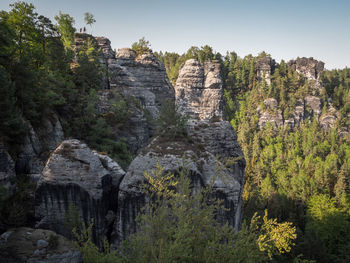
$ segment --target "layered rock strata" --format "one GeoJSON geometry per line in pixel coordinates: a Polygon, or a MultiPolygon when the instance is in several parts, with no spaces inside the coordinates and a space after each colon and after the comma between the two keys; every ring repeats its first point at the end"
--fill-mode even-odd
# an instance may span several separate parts
{"type": "Polygon", "coordinates": [[[35,227],[50,229],[67,237],[71,236],[71,229],[67,229],[66,220],[73,208],[78,212],[80,220],[88,226],[93,218],[94,223],[94,238],[97,244],[102,245],[105,237],[110,235],[111,228],[117,208],[118,187],[125,173],[116,162],[107,156],[91,151],[87,145],[77,140],[65,140],[51,155],[38,182],[35,197],[35,215],[39,221],[35,227]]]}
{"type": "Polygon", "coordinates": [[[134,51],[128,48],[121,48],[116,54],[115,58],[108,60],[109,89],[100,92],[100,103],[98,107],[101,113],[105,113],[109,111],[114,97],[117,95],[121,95],[123,99],[127,102],[129,115],[127,126],[128,126],[128,131],[118,130],[118,137],[125,138],[130,148],[131,152],[136,153],[136,151],[147,144],[154,131],[153,122],[158,116],[161,106],[167,99],[174,100],[174,90],[167,76],[164,65],[151,53],[141,55],[137,55],[134,51]]]}
{"type": "Polygon", "coordinates": [[[223,111],[222,109],[223,105],[222,96],[223,92],[222,87],[222,81],[220,75],[220,67],[219,63],[208,62],[202,65],[196,59],[191,59],[186,61],[180,70],[175,89],[176,102],[179,112],[188,115],[192,118],[201,120],[214,119],[223,120],[223,111]]]}
{"type": "Polygon", "coordinates": [[[186,127],[188,137],[171,139],[164,135],[157,136],[145,147],[139,153],[130,165],[128,171],[120,185],[118,200],[118,211],[112,240],[116,246],[130,234],[136,231],[135,217],[147,201],[140,187],[144,181],[144,171],[151,173],[156,167],[158,162],[167,171],[174,171],[183,166],[183,156],[187,165],[193,186],[193,191],[198,191],[212,183],[215,195],[223,200],[227,211],[220,211],[216,218],[222,223],[226,222],[238,229],[241,222],[242,193],[244,181],[244,171],[245,163],[242,152],[238,144],[236,135],[231,125],[227,122],[222,120],[223,116],[222,107],[222,84],[217,63],[206,63],[203,67],[197,60],[188,60],[182,68],[175,88],[176,96],[176,103],[180,112],[189,115],[190,119],[186,127]],[[230,165],[224,165],[228,159],[235,159],[230,165]]]}

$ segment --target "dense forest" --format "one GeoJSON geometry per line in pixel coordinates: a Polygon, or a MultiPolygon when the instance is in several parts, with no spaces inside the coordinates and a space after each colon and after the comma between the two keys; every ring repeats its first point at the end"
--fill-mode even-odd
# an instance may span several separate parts
{"type": "MultiPolygon", "coordinates": [[[[350,124],[350,69],[334,70],[324,70],[319,78],[321,85],[318,95],[324,103],[321,115],[326,113],[331,105],[337,112],[336,123],[328,130],[322,129],[316,117],[312,117],[293,127],[286,125],[276,126],[270,123],[259,125],[259,109],[276,113],[279,109],[285,120],[291,116],[298,100],[314,92],[313,83],[285,62],[275,63],[270,77],[271,84],[257,78],[257,64],[259,60],[271,56],[263,52],[256,57],[251,55],[241,58],[233,51],[224,55],[215,52],[211,46],[190,47],[185,54],[154,52],[155,56],[164,64],[170,81],[174,86],[181,67],[187,59],[194,58],[201,62],[214,61],[220,64],[224,89],[225,117],[236,131],[246,162],[245,174],[243,223],[241,231],[237,233],[231,228],[217,224],[214,215],[220,204],[216,201],[209,202],[210,190],[190,196],[190,181],[184,176],[186,169],[179,171],[180,177],[175,180],[173,175],[163,178],[161,167],[148,179],[152,188],[148,193],[155,201],[150,209],[153,213],[141,215],[139,219],[140,232],[127,241],[123,251],[116,253],[107,243],[102,253],[92,242],[88,227],[83,226],[80,233],[74,230],[75,242],[85,256],[87,262],[350,262],[350,137],[348,131],[350,124]],[[278,104],[277,108],[269,109],[263,102],[269,98],[274,98],[278,104]],[[148,243],[156,232],[159,243],[152,245],[148,243]],[[195,234],[189,225],[197,225],[195,234]],[[158,252],[158,260],[149,261],[158,252]],[[158,230],[154,233],[150,231],[150,225],[158,230]],[[198,208],[197,203],[204,204],[198,208]]],[[[18,148],[29,129],[28,123],[35,127],[54,112],[59,113],[66,137],[82,139],[92,148],[107,153],[126,168],[133,157],[125,141],[115,136],[112,129],[116,125],[121,129],[125,129],[129,102],[119,97],[111,114],[99,114],[96,109],[98,91],[103,89],[102,79],[107,73],[99,61],[99,51],[93,36],[77,49],[74,44],[74,18],[61,12],[55,17],[56,23],[36,13],[34,6],[23,2],[12,4],[10,12],[0,11],[0,139],[14,157],[18,152],[18,148]]],[[[24,188],[31,185],[22,181],[14,195],[10,196],[1,188],[0,195],[1,220],[12,227],[29,224],[31,217],[30,194],[24,188]]],[[[138,54],[152,51],[148,41],[142,39],[132,45],[132,49],[138,54]]],[[[168,119],[182,119],[174,113],[168,119]]],[[[91,18],[86,22],[91,24],[95,21],[91,18]]]]}
{"type": "MultiPolygon", "coordinates": [[[[294,108],[298,99],[312,93],[312,84],[303,76],[291,68],[283,60],[275,66],[270,85],[263,81],[257,81],[257,60],[270,56],[264,52],[255,57],[251,55],[241,58],[233,51],[223,56],[208,46],[192,47],[184,54],[161,52],[156,54],[165,65],[170,79],[174,84],[181,66],[188,58],[195,58],[202,62],[209,60],[216,60],[221,64],[224,87],[225,108],[226,118],[235,129],[247,163],[245,171],[244,207],[244,216],[248,221],[257,210],[261,213],[266,209],[272,215],[280,220],[293,222],[297,227],[298,238],[292,252],[288,256],[277,259],[278,262],[290,262],[291,258],[302,254],[305,258],[319,262],[346,262],[350,260],[348,250],[350,243],[349,226],[349,204],[350,146],[349,135],[341,136],[340,131],[350,126],[350,70],[346,68],[342,70],[325,70],[320,77],[322,84],[320,95],[325,102],[330,101],[339,113],[336,123],[330,131],[323,131],[315,117],[292,129],[288,126],[276,127],[270,123],[259,129],[259,118],[257,108],[266,106],[261,102],[268,98],[275,98],[286,119],[294,108]]],[[[325,105],[323,111],[327,111],[325,105]]]]}

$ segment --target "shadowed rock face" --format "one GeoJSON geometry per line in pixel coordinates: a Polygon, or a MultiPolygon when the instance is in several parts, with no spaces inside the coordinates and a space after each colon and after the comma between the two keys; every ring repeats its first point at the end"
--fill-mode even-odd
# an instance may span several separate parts
{"type": "Polygon", "coordinates": [[[74,205],[79,213],[80,219],[88,225],[92,218],[94,221],[94,238],[101,247],[104,237],[109,235],[111,221],[113,221],[113,215],[117,210],[117,197],[119,184],[125,173],[116,162],[107,156],[99,154],[90,150],[87,145],[77,140],[66,140],[55,150],[49,159],[39,180],[36,191],[35,200],[35,216],[40,220],[36,226],[42,228],[48,228],[69,238],[71,229],[65,229],[67,211],[74,205]]]}
{"type": "Polygon", "coordinates": [[[11,192],[13,192],[12,191],[14,187],[14,180],[16,175],[15,172],[15,163],[9,154],[6,150],[4,146],[0,142],[0,185],[4,187],[11,192]]]}
{"type": "Polygon", "coordinates": [[[191,59],[186,61],[183,67],[180,69],[178,79],[177,79],[175,88],[176,102],[179,112],[189,115],[192,119],[209,120],[212,118],[216,118],[219,120],[223,120],[222,81],[220,75],[220,63],[206,62],[203,67],[196,59],[191,59]]]}
{"type": "Polygon", "coordinates": [[[187,61],[181,69],[176,85],[176,103],[180,112],[184,114],[188,114],[190,118],[186,127],[188,137],[173,139],[162,136],[157,136],[145,147],[141,149],[138,155],[129,166],[128,171],[120,185],[118,200],[118,207],[117,218],[112,236],[112,242],[116,246],[129,235],[136,231],[135,217],[147,201],[145,196],[139,188],[144,180],[144,170],[150,173],[156,168],[157,162],[167,171],[173,171],[182,166],[183,155],[189,170],[193,185],[193,191],[200,191],[202,187],[206,186],[213,180],[213,188],[216,196],[224,200],[224,205],[229,210],[218,212],[217,219],[222,223],[227,222],[238,230],[241,222],[242,193],[244,181],[244,171],[245,163],[242,152],[237,142],[237,137],[231,125],[227,121],[222,121],[223,116],[222,107],[222,83],[219,72],[219,66],[215,63],[205,63],[203,67],[198,61],[192,59],[187,61]],[[234,157],[237,161],[225,167],[222,161],[234,157]]]}
{"type": "Polygon", "coordinates": [[[45,163],[49,156],[49,153],[55,149],[59,143],[63,140],[64,136],[63,130],[58,116],[53,112],[50,117],[43,120],[39,128],[34,129],[28,121],[26,121],[26,125],[28,126],[29,130],[27,134],[24,139],[19,151],[16,162],[16,174],[24,174],[29,176],[33,181],[37,181],[45,165],[45,163]]]}

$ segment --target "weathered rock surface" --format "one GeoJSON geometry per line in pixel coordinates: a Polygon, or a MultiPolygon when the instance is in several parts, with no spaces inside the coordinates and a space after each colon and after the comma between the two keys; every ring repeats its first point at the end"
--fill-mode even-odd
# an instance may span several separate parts
{"type": "Polygon", "coordinates": [[[0,262],[15,263],[21,262],[32,263],[82,263],[81,253],[75,249],[72,243],[62,236],[57,234],[53,231],[40,229],[35,229],[24,227],[13,229],[7,231],[0,236],[0,262]],[[54,245],[54,239],[57,243],[54,245]]]}
{"type": "Polygon", "coordinates": [[[277,127],[283,125],[283,121],[282,112],[281,110],[277,109],[278,103],[276,99],[272,98],[264,99],[264,103],[266,110],[261,110],[259,106],[257,110],[259,115],[259,120],[258,124],[260,128],[264,127],[267,123],[272,123],[274,127],[277,127]]]}
{"type": "Polygon", "coordinates": [[[140,148],[146,145],[149,139],[152,135],[154,131],[150,122],[157,118],[162,104],[168,99],[174,101],[174,90],[167,76],[164,65],[151,53],[149,53],[137,56],[135,52],[128,48],[123,48],[118,50],[114,59],[108,59],[109,85],[110,89],[100,92],[100,104],[98,107],[101,113],[109,112],[111,104],[109,100],[113,98],[115,92],[121,95],[128,103],[130,116],[128,120],[128,131],[118,130],[118,136],[126,139],[130,148],[131,152],[135,153],[140,148]]]}
{"type": "Polygon", "coordinates": [[[176,96],[176,104],[178,107],[179,112],[189,115],[192,119],[207,120],[214,118],[219,120],[223,120],[223,113],[222,109],[223,105],[222,96],[223,91],[222,88],[222,81],[220,75],[220,67],[219,63],[211,62],[207,62],[202,65],[196,59],[191,59],[186,61],[186,62],[180,70],[178,78],[176,82],[175,90],[176,96]]]}
{"type": "Polygon", "coordinates": [[[275,62],[271,57],[263,57],[258,60],[257,61],[256,65],[258,81],[262,81],[265,80],[266,84],[269,85],[271,84],[271,80],[270,75],[271,77],[273,67],[275,62]]]}
{"type": "Polygon", "coordinates": [[[55,113],[51,113],[47,118],[43,120],[39,128],[34,129],[30,123],[27,120],[26,123],[29,129],[28,133],[25,137],[17,158],[16,163],[16,174],[23,174],[27,175],[32,178],[32,180],[36,181],[40,175],[44,167],[46,161],[49,155],[57,146],[63,139],[64,135],[62,127],[60,121],[58,117],[55,113]]]}
{"type": "Polygon", "coordinates": [[[296,60],[292,60],[288,62],[288,66],[292,67],[294,69],[299,73],[303,74],[305,76],[310,80],[318,80],[321,73],[324,69],[324,62],[315,60],[311,57],[309,58],[303,57],[301,58],[297,58],[296,60]]]}
{"type": "Polygon", "coordinates": [[[224,200],[224,205],[229,210],[220,212],[217,217],[220,222],[227,222],[238,229],[241,222],[242,193],[244,181],[243,177],[245,164],[242,152],[238,144],[236,135],[231,125],[227,122],[222,120],[223,116],[222,107],[222,82],[220,77],[218,65],[214,63],[207,63],[203,66],[197,61],[192,59],[187,61],[180,71],[179,77],[176,84],[176,103],[181,113],[190,115],[190,119],[186,127],[188,137],[171,139],[164,135],[156,136],[150,144],[143,148],[129,166],[128,171],[120,185],[118,200],[118,211],[112,241],[116,246],[129,235],[136,231],[135,217],[147,201],[140,187],[144,181],[144,171],[151,173],[156,167],[157,161],[167,171],[174,171],[183,165],[182,158],[184,156],[192,181],[194,191],[199,191],[202,187],[207,186],[213,179],[213,188],[216,195],[224,200]],[[223,166],[224,161],[234,157],[236,161],[227,167],[223,166]],[[219,175],[216,173],[220,170],[219,175]]]}
{"type": "Polygon", "coordinates": [[[305,104],[305,112],[306,118],[314,116],[318,119],[321,113],[322,109],[322,102],[320,98],[316,96],[308,96],[304,98],[305,104]]]}
{"type": "Polygon", "coordinates": [[[77,140],[65,140],[52,154],[49,159],[38,182],[35,198],[35,216],[40,220],[36,227],[50,229],[65,236],[69,237],[71,233],[65,226],[67,211],[74,205],[79,213],[80,219],[88,225],[94,220],[94,237],[97,244],[102,245],[105,236],[109,236],[110,232],[111,222],[110,218],[117,210],[117,200],[119,184],[125,173],[116,162],[107,156],[99,154],[90,150],[87,145],[77,140]]]}
{"type": "Polygon", "coordinates": [[[118,207],[117,220],[114,228],[115,232],[111,240],[117,245],[129,235],[136,231],[135,217],[146,202],[146,198],[140,188],[144,179],[144,170],[150,173],[156,168],[157,162],[167,171],[174,171],[183,166],[182,157],[185,156],[185,162],[189,168],[193,186],[193,191],[200,191],[202,187],[208,186],[211,180],[213,180],[213,188],[216,195],[224,200],[224,205],[228,210],[219,214],[217,219],[221,222],[227,222],[238,229],[241,222],[241,214],[243,182],[243,177],[245,164],[243,159],[243,155],[236,141],[224,141],[235,136],[235,135],[229,123],[222,122],[217,124],[209,124],[210,127],[203,127],[196,130],[196,135],[201,135],[198,142],[191,142],[186,139],[169,141],[168,138],[156,137],[148,146],[141,150],[141,152],[133,161],[129,167],[128,171],[120,186],[118,201],[118,207]],[[215,151],[223,156],[237,157],[240,160],[229,168],[225,167],[222,162],[218,161],[215,156],[215,151]],[[206,146],[200,142],[204,141],[207,143],[207,135],[215,137],[221,137],[221,141],[215,143],[214,137],[206,146]],[[228,129],[218,134],[212,133],[224,127],[228,129]],[[216,169],[220,170],[219,174],[216,173],[216,169]],[[225,144],[223,149],[219,146],[225,144]],[[227,135],[232,131],[231,136],[227,135]],[[213,149],[213,153],[208,151],[213,149]]]}

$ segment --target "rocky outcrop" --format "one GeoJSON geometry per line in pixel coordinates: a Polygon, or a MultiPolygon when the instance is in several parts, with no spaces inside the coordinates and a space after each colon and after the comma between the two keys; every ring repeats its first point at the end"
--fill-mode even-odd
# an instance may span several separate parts
{"type": "Polygon", "coordinates": [[[260,81],[265,81],[267,85],[269,85],[271,84],[271,80],[270,75],[271,77],[273,67],[275,62],[271,57],[263,57],[259,59],[258,59],[256,63],[257,77],[259,82],[260,81]]]}
{"type": "Polygon", "coordinates": [[[267,123],[271,123],[274,127],[277,127],[283,125],[283,122],[282,111],[277,108],[278,104],[277,100],[273,98],[269,98],[265,100],[264,99],[264,104],[265,108],[263,111],[259,106],[257,110],[259,115],[259,120],[258,124],[260,128],[264,127],[267,123]]]}
{"type": "Polygon", "coordinates": [[[16,163],[16,174],[24,174],[30,177],[33,181],[37,181],[44,167],[45,163],[48,158],[49,154],[56,148],[59,143],[63,140],[64,136],[63,130],[59,119],[56,113],[51,113],[48,118],[44,118],[39,128],[34,129],[32,126],[27,120],[26,124],[28,128],[28,132],[24,139],[19,151],[20,152],[17,158],[16,163]]]}
{"type": "Polygon", "coordinates": [[[322,102],[320,98],[315,96],[307,96],[304,98],[305,104],[305,113],[306,118],[311,118],[309,117],[314,116],[318,119],[321,113],[322,109],[322,102]]]}
{"type": "Polygon", "coordinates": [[[208,120],[214,118],[214,119],[223,120],[223,113],[222,109],[223,105],[222,96],[222,81],[220,75],[220,67],[219,63],[211,62],[206,62],[203,67],[196,59],[189,59],[180,69],[178,78],[176,82],[175,90],[176,96],[176,104],[178,107],[179,112],[188,115],[192,118],[202,120],[208,120]]]}
{"type": "Polygon", "coordinates": [[[324,62],[315,60],[312,57],[308,58],[304,57],[300,58],[298,57],[296,60],[292,60],[288,62],[288,66],[305,76],[310,80],[315,80],[319,79],[321,73],[324,69],[324,62]]]}
{"type": "MultiPolygon", "coordinates": [[[[331,101],[325,102],[320,98],[321,90],[324,89],[320,79],[320,75],[324,69],[324,63],[313,59],[314,58],[307,58],[303,57],[288,62],[288,66],[292,69],[303,75],[311,88],[309,95],[297,100],[293,112],[285,112],[286,109],[282,109],[278,108],[277,100],[273,98],[269,98],[264,101],[265,109],[257,108],[259,119],[258,124],[261,129],[267,123],[272,123],[274,127],[283,126],[287,126],[293,128],[306,120],[312,120],[314,117],[319,122],[322,129],[329,131],[334,125],[338,115],[336,111],[332,106],[331,101]],[[327,111],[322,117],[321,115],[326,102],[327,111]]],[[[260,81],[264,70],[268,71],[270,58],[269,60],[267,57],[257,60],[258,78],[260,81]]]]}
{"type": "Polygon", "coordinates": [[[71,211],[73,206],[79,212],[80,219],[88,225],[94,220],[94,237],[97,244],[102,245],[104,237],[110,235],[110,228],[113,221],[113,216],[117,210],[117,200],[119,184],[124,175],[124,171],[109,157],[90,150],[87,145],[77,140],[65,140],[53,153],[50,157],[38,182],[35,197],[35,215],[39,220],[36,227],[54,230],[56,232],[65,236],[69,237],[71,230],[66,228],[66,217],[69,210],[71,211]]]}
{"type": "Polygon", "coordinates": [[[154,130],[152,123],[158,116],[161,106],[166,99],[174,100],[174,90],[167,76],[164,65],[151,53],[149,53],[137,56],[135,52],[128,48],[121,48],[116,54],[115,58],[108,60],[109,89],[100,92],[100,102],[98,106],[98,112],[105,113],[110,111],[111,101],[116,94],[123,97],[126,102],[127,100],[129,116],[126,126],[128,127],[127,131],[120,129],[116,132],[119,138],[125,138],[130,148],[131,152],[136,153],[136,151],[147,144],[149,139],[153,134],[154,130]]]}
{"type": "Polygon", "coordinates": [[[24,227],[13,229],[7,231],[0,236],[0,261],[10,263],[24,262],[29,263],[82,263],[81,253],[75,249],[71,242],[62,236],[57,234],[53,231],[40,229],[35,229],[24,227]]]}
{"type": "MultiPolygon", "coordinates": [[[[229,141],[228,138],[235,138],[235,134],[230,124],[226,125],[223,123],[208,124],[210,127],[202,127],[196,130],[196,135],[202,135],[198,138],[199,142],[193,142],[187,139],[168,140],[167,138],[157,137],[146,147],[141,152],[132,162],[125,177],[120,186],[118,201],[118,208],[117,220],[114,229],[116,230],[111,240],[117,245],[128,236],[136,231],[135,219],[137,215],[146,202],[146,198],[140,188],[144,180],[144,171],[151,173],[156,168],[157,162],[167,171],[174,171],[183,166],[183,156],[188,167],[194,189],[193,191],[200,191],[202,187],[208,186],[212,179],[214,193],[220,198],[224,199],[224,205],[228,210],[221,213],[217,219],[223,223],[227,222],[238,229],[241,222],[241,214],[244,166],[243,155],[238,145],[236,140],[229,141]],[[223,156],[228,155],[235,157],[240,160],[229,168],[226,168],[223,163],[217,160],[215,154],[215,150],[223,156]],[[206,145],[208,136],[216,137],[222,140],[215,142],[215,137],[206,145]],[[225,143],[225,149],[219,148],[225,143]],[[220,130],[219,134],[213,133],[220,130]],[[213,153],[209,151],[213,149],[213,153]]],[[[194,130],[197,126],[190,128],[194,130]]]]}
{"type": "Polygon", "coordinates": [[[223,114],[221,106],[222,102],[222,84],[218,66],[214,63],[207,63],[203,66],[197,61],[192,59],[187,61],[181,69],[176,85],[176,103],[180,112],[184,114],[188,114],[190,118],[186,127],[187,137],[169,139],[166,135],[157,136],[145,147],[141,149],[138,155],[129,166],[128,171],[120,185],[118,200],[118,211],[112,241],[116,246],[129,235],[136,231],[135,217],[147,201],[145,196],[140,187],[144,181],[144,171],[151,173],[156,167],[158,162],[166,171],[174,171],[183,166],[183,157],[189,172],[193,186],[193,191],[200,191],[202,187],[212,184],[216,196],[224,200],[224,205],[228,210],[218,212],[217,219],[222,223],[227,222],[238,230],[241,222],[242,193],[244,181],[244,171],[245,163],[242,152],[238,144],[236,135],[231,125],[227,122],[222,120],[223,114]],[[224,163],[228,160],[235,160],[225,167],[224,163]]]}

